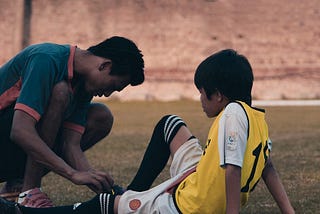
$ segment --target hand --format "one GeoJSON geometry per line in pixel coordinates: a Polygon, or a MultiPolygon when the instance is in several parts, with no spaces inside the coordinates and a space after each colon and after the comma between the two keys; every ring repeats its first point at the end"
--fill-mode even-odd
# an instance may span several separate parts
{"type": "Polygon", "coordinates": [[[71,180],[74,184],[81,185],[86,185],[92,190],[98,194],[104,192],[110,192],[114,182],[111,176],[108,174],[104,172],[91,169],[87,171],[78,171],[74,172],[71,178],[71,180]]]}

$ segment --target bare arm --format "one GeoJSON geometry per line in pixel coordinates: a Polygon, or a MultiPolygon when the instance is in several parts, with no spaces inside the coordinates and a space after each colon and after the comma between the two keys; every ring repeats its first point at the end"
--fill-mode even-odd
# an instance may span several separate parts
{"type": "Polygon", "coordinates": [[[80,143],[82,135],[79,133],[69,129],[65,129],[63,135],[64,142],[63,155],[65,160],[74,168],[80,171],[88,171],[93,173],[97,176],[103,177],[102,181],[107,181],[102,185],[107,188],[106,189],[100,190],[95,188],[94,186],[90,185],[89,186],[92,190],[98,193],[100,193],[105,190],[110,191],[112,186],[114,182],[111,176],[105,172],[94,170],[89,163],[83,151],[81,150],[80,143]]]}
{"type": "Polygon", "coordinates": [[[96,190],[102,191],[109,188],[107,180],[109,180],[105,174],[97,173],[94,171],[79,171],[73,168],[69,165],[61,158],[54,153],[46,143],[42,140],[37,131],[35,127],[36,123],[36,120],[28,114],[20,110],[16,110],[14,115],[11,133],[11,139],[17,144],[22,147],[27,154],[29,156],[38,163],[62,176],[68,179],[74,183],[80,185],[92,185],[96,190]]]}
{"type": "Polygon", "coordinates": [[[272,162],[270,157],[269,157],[266,165],[263,171],[262,176],[263,179],[269,191],[278,205],[282,213],[290,214],[295,213],[295,212],[290,202],[283,185],[278,175],[278,174],[273,166],[272,162]]]}
{"type": "Polygon", "coordinates": [[[241,172],[241,168],[237,166],[229,164],[226,167],[226,212],[227,214],[236,213],[238,214],[240,211],[240,200],[241,172]]]}
{"type": "Polygon", "coordinates": [[[83,171],[87,171],[91,169],[91,167],[84,154],[82,150],[81,151],[80,143],[82,135],[79,133],[69,129],[65,129],[63,132],[63,137],[64,141],[63,146],[63,154],[62,154],[65,160],[73,167],[78,170],[83,171]]]}
{"type": "Polygon", "coordinates": [[[16,110],[14,115],[11,133],[11,139],[17,144],[22,147],[27,154],[35,161],[43,165],[49,169],[52,170],[66,178],[71,178],[75,170],[68,165],[51,150],[45,142],[39,136],[35,127],[36,123],[36,120],[25,112],[18,110],[16,110]]]}

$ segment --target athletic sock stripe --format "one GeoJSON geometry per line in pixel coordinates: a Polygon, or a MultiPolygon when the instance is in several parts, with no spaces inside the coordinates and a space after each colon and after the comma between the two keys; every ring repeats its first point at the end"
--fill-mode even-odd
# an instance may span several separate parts
{"type": "Polygon", "coordinates": [[[183,123],[181,124],[185,124],[183,120],[179,117],[176,115],[171,115],[171,117],[170,115],[166,121],[164,129],[164,134],[165,142],[168,143],[169,143],[169,140],[173,131],[177,126],[177,125],[183,123]]]}
{"type": "Polygon", "coordinates": [[[104,204],[103,201],[103,194],[100,194],[99,196],[100,208],[101,214],[104,214],[103,211],[104,210],[103,205],[104,204]]]}
{"type": "Polygon", "coordinates": [[[174,126],[170,131],[169,136],[168,134],[166,142],[169,143],[170,141],[172,132],[174,131],[176,127],[182,127],[178,125],[180,124],[184,124],[185,123],[181,120],[180,120],[176,122],[174,126]]]}
{"type": "Polygon", "coordinates": [[[180,118],[176,115],[170,115],[167,119],[165,123],[164,130],[164,134],[165,134],[169,131],[167,130],[171,128],[170,127],[172,123],[172,121],[174,121],[178,119],[182,119],[180,118]]]}
{"type": "Polygon", "coordinates": [[[168,123],[170,122],[172,118],[177,117],[176,115],[170,115],[167,119],[165,123],[164,130],[164,135],[165,135],[167,128],[168,123]]]}
{"type": "Polygon", "coordinates": [[[109,204],[110,198],[110,194],[107,195],[107,200],[105,209],[105,213],[108,214],[109,207],[110,203],[109,204]]]}
{"type": "Polygon", "coordinates": [[[164,136],[166,144],[167,142],[167,136],[171,126],[172,126],[172,121],[173,123],[176,119],[177,121],[177,116],[175,115],[173,115],[169,117],[166,122],[164,129],[164,136]]]}
{"type": "Polygon", "coordinates": [[[104,200],[104,209],[103,214],[106,214],[106,193],[104,193],[103,202],[104,200]]]}
{"type": "Polygon", "coordinates": [[[108,210],[107,212],[108,208],[108,205],[109,194],[105,193],[101,193],[99,197],[100,202],[100,206],[101,214],[107,214],[108,210]],[[106,198],[107,196],[108,198],[106,198]]]}
{"type": "Polygon", "coordinates": [[[182,119],[180,117],[176,116],[177,117],[172,118],[168,125],[166,130],[165,131],[165,140],[168,144],[168,142],[170,135],[171,134],[173,129],[175,128],[176,124],[180,123],[181,122],[183,123],[182,119]]]}

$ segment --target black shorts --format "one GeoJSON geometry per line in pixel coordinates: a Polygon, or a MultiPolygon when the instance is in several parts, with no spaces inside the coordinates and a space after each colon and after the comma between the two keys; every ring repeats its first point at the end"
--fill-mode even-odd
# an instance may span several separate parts
{"type": "MultiPolygon", "coordinates": [[[[15,143],[10,140],[10,134],[11,130],[14,111],[14,104],[9,107],[5,109],[0,111],[0,182],[7,181],[13,179],[21,179],[24,177],[25,167],[27,159],[27,155],[22,148],[15,143]]],[[[57,141],[56,146],[53,150],[57,155],[61,154],[62,150],[61,144],[57,142],[61,142],[62,130],[59,130],[57,135],[56,140],[57,141]]]]}
{"type": "MultiPolygon", "coordinates": [[[[13,179],[23,179],[25,170],[25,165],[27,160],[27,156],[21,147],[16,144],[10,140],[10,135],[14,113],[14,109],[15,103],[10,106],[0,111],[0,182],[7,181],[13,179]]],[[[59,157],[62,152],[62,136],[63,128],[61,127],[57,134],[56,139],[55,145],[53,150],[59,157]]],[[[93,144],[89,146],[82,142],[80,142],[81,148],[84,151],[91,147],[93,144]]]]}
{"type": "Polygon", "coordinates": [[[27,156],[24,151],[20,147],[10,140],[10,134],[12,125],[12,121],[14,112],[14,104],[0,111],[0,182],[1,182],[17,178],[23,178],[25,169],[25,165],[27,156]]]}

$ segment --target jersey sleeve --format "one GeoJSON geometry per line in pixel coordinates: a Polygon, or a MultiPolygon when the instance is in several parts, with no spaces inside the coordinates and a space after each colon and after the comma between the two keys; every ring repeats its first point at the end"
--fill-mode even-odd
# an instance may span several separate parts
{"type": "Polygon", "coordinates": [[[54,83],[57,70],[53,61],[50,57],[45,54],[38,54],[31,57],[27,63],[25,68],[21,75],[22,83],[22,87],[18,98],[16,103],[15,108],[23,111],[27,113],[33,117],[38,121],[43,114],[49,102],[50,97],[51,93],[54,83]]]}
{"type": "Polygon", "coordinates": [[[230,164],[242,167],[243,163],[244,156],[246,148],[248,135],[248,120],[245,112],[243,108],[237,103],[232,103],[227,106],[221,119],[219,125],[219,134],[218,139],[220,159],[220,166],[225,166],[226,164],[230,164]]]}
{"type": "Polygon", "coordinates": [[[64,128],[70,129],[80,133],[83,134],[85,130],[87,114],[90,106],[90,102],[89,100],[85,101],[86,100],[82,101],[77,104],[75,109],[69,117],[65,120],[64,124],[64,128]]]}

